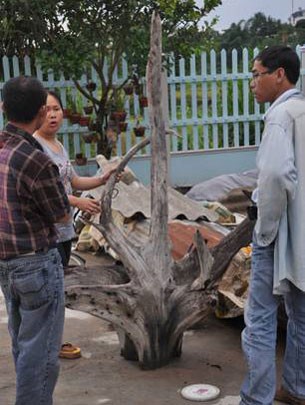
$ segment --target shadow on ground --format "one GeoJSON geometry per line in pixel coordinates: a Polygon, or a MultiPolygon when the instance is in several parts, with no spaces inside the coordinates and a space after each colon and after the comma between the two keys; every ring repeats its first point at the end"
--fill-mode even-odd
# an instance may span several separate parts
{"type": "MultiPolygon", "coordinates": [[[[82,348],[82,358],[73,360],[61,360],[61,372],[54,396],[54,405],[97,405],[101,404],[118,405],[186,405],[192,402],[181,398],[180,391],[185,385],[201,383],[217,385],[220,389],[220,398],[207,404],[237,405],[239,401],[238,394],[245,370],[245,367],[240,347],[240,334],[243,327],[242,319],[226,320],[220,320],[213,316],[209,317],[200,329],[186,331],[184,338],[182,356],[163,368],[151,371],[141,371],[136,362],[129,362],[120,357],[118,340],[116,334],[107,322],[78,311],[66,310],[64,340],[72,342],[82,348]]],[[[0,353],[0,405],[14,405],[15,378],[10,348],[10,341],[7,330],[7,319],[2,295],[0,298],[0,334],[1,338],[0,353]]],[[[86,254],[86,259],[98,263],[102,258],[86,254]]],[[[279,359],[282,355],[283,337],[281,337],[279,347],[279,359]]]]}

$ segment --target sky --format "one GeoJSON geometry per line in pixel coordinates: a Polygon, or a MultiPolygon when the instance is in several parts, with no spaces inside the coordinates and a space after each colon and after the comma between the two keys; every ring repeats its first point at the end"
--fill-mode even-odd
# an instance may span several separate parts
{"type": "MultiPolygon", "coordinates": [[[[256,12],[261,12],[267,16],[271,16],[272,18],[279,19],[283,22],[287,22],[293,10],[295,12],[300,8],[305,9],[305,0],[222,0],[222,4],[216,8],[209,15],[208,21],[210,21],[211,17],[219,16],[219,21],[215,27],[216,31],[220,31],[228,28],[233,22],[237,23],[241,20],[247,20],[252,17],[256,12]]],[[[202,0],[197,0],[197,4],[202,4],[202,0]]]]}

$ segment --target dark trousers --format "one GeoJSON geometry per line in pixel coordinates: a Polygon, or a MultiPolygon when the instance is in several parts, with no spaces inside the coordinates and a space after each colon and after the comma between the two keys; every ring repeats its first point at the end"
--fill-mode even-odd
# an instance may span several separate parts
{"type": "Polygon", "coordinates": [[[72,240],[70,240],[66,241],[57,243],[57,245],[56,246],[60,254],[63,266],[64,267],[68,266],[69,260],[70,260],[72,244],[72,240]]]}

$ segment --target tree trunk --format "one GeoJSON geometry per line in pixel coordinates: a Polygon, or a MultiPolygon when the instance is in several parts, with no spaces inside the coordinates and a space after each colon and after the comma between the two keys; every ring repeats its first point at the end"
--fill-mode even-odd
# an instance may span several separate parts
{"type": "Polygon", "coordinates": [[[101,154],[106,157],[105,158],[109,160],[111,157],[113,145],[109,141],[104,131],[100,130],[101,131],[97,131],[97,133],[99,137],[99,139],[97,143],[97,154],[101,154]]]}
{"type": "Polygon", "coordinates": [[[105,129],[107,125],[106,118],[106,116],[99,111],[103,111],[105,107],[104,107],[99,110],[95,123],[96,123],[96,131],[98,135],[99,138],[97,144],[97,154],[101,154],[106,157],[105,158],[109,160],[111,157],[113,147],[116,141],[113,137],[111,138],[107,136],[107,130],[105,129]]]}
{"type": "MultiPolygon", "coordinates": [[[[151,45],[147,68],[147,83],[150,112],[152,154],[151,203],[152,210],[149,242],[142,246],[134,246],[126,235],[113,223],[111,212],[111,198],[116,176],[112,176],[105,187],[101,202],[102,212],[100,224],[92,224],[102,232],[110,246],[115,250],[123,264],[123,267],[114,267],[103,271],[92,268],[83,272],[79,270],[66,277],[66,300],[69,307],[85,311],[109,321],[115,326],[120,337],[122,355],[127,359],[138,360],[142,369],[155,369],[168,363],[172,358],[180,355],[184,331],[199,322],[210,313],[217,299],[216,290],[217,281],[221,276],[232,258],[240,248],[250,243],[253,224],[248,219],[210,252],[198,231],[195,238],[195,249],[178,262],[173,261],[170,253],[168,235],[167,169],[166,134],[162,111],[161,92],[162,55],[161,44],[161,23],[159,15],[155,13],[152,18],[151,31],[151,45]]],[[[146,139],[130,151],[120,164],[117,171],[121,171],[135,152],[150,141],[146,139]]]]}

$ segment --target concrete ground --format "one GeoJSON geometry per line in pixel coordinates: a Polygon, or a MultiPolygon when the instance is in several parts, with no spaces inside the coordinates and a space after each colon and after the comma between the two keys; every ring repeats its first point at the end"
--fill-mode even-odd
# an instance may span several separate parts
{"type": "MultiPolygon", "coordinates": [[[[192,402],[181,398],[180,391],[185,385],[201,383],[216,385],[220,388],[220,395],[218,399],[206,403],[221,405],[237,405],[239,401],[238,393],[245,371],[245,367],[240,346],[240,334],[243,327],[242,319],[228,320],[219,320],[212,316],[207,321],[202,328],[186,332],[184,337],[182,357],[175,360],[165,367],[152,371],[141,371],[136,362],[129,362],[120,357],[118,340],[116,334],[108,323],[92,316],[78,311],[66,310],[64,340],[72,342],[82,348],[82,358],[74,360],[61,360],[61,371],[54,395],[54,405],[96,405],[100,404],[123,405],[186,405],[192,402]]],[[[0,295],[0,334],[1,338],[0,353],[0,405],[14,405],[15,377],[12,359],[10,352],[10,341],[7,330],[7,319],[2,295],[0,295]]],[[[279,338],[278,349],[279,368],[282,359],[283,338],[279,338]]],[[[91,260],[90,255],[86,254],[87,259],[91,260]]]]}

